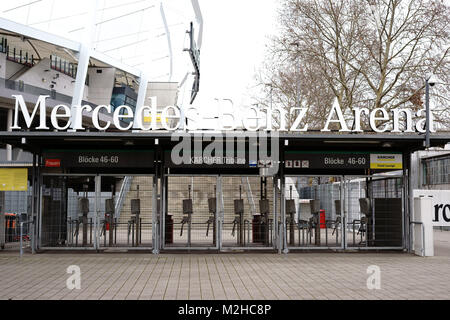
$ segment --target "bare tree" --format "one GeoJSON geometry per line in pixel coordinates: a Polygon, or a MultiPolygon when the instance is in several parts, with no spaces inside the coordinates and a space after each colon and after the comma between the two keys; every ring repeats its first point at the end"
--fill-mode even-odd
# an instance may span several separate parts
{"type": "Polygon", "coordinates": [[[382,108],[389,110],[400,108],[410,108],[415,111],[424,108],[423,94],[426,76],[434,73],[444,85],[437,86],[433,89],[434,105],[433,114],[442,127],[450,127],[449,114],[450,93],[448,84],[450,83],[450,7],[441,0],[368,0],[353,1],[339,0],[283,0],[279,15],[281,30],[279,35],[273,38],[269,53],[271,57],[258,77],[258,82],[271,83],[277,101],[287,108],[295,106],[295,101],[309,107],[311,116],[316,118],[316,125],[324,121],[323,115],[327,114],[333,100],[337,100],[343,112],[355,107],[365,107],[371,110],[382,108]],[[300,90],[301,99],[296,99],[299,90],[294,90],[294,82],[301,83],[300,90]]]}

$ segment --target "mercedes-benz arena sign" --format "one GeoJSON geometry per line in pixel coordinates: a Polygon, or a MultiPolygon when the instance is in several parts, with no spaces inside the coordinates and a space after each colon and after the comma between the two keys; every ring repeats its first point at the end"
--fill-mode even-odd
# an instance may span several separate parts
{"type": "MultiPolygon", "coordinates": [[[[94,108],[89,105],[71,107],[66,105],[58,105],[53,108],[49,118],[54,129],[62,131],[69,129],[76,130],[84,130],[81,119],[84,112],[91,112],[92,124],[98,131],[106,131],[113,125],[120,131],[134,129],[149,131],[157,128],[157,105],[156,98],[152,97],[152,106],[141,106],[136,112],[129,106],[123,105],[114,109],[109,105],[100,105],[94,108]],[[102,126],[99,122],[99,114],[102,109],[112,115],[113,123],[109,121],[102,126]],[[152,119],[150,127],[144,128],[143,111],[149,112],[152,119]],[[58,120],[67,121],[62,127],[58,120]],[[124,124],[123,119],[130,120],[124,124]]],[[[425,119],[421,118],[425,110],[419,110],[414,115],[420,119],[413,121],[413,113],[410,109],[394,109],[389,112],[381,107],[371,111],[366,108],[353,108],[354,127],[350,129],[339,105],[334,105],[331,109],[322,132],[330,132],[329,124],[339,124],[339,132],[364,132],[361,128],[361,120],[363,115],[368,116],[370,128],[376,133],[391,132],[395,133],[408,132],[418,132],[425,133],[425,119]]],[[[227,110],[219,109],[219,117],[220,131],[232,131],[239,127],[244,128],[248,131],[281,131],[304,132],[308,131],[308,124],[303,123],[309,108],[293,108],[289,111],[292,116],[296,113],[295,120],[290,128],[286,127],[287,110],[277,107],[260,109],[254,106],[249,106],[239,120],[237,110],[227,110]],[[273,127],[273,118],[277,116],[280,124],[278,128],[273,127]]],[[[36,130],[50,130],[47,121],[46,99],[50,96],[40,96],[30,115],[22,95],[12,95],[15,99],[15,110],[13,130],[21,130],[19,123],[19,114],[21,113],[29,130],[39,109],[39,125],[36,130]]],[[[177,130],[181,123],[181,113],[178,106],[168,106],[163,109],[160,118],[164,129],[171,131],[177,130]],[[168,120],[174,120],[177,124],[171,127],[168,120]]],[[[198,108],[190,106],[183,110],[188,120],[187,130],[199,130],[196,126],[204,118],[198,108]]],[[[434,133],[433,117],[430,112],[430,131],[434,133]]]]}

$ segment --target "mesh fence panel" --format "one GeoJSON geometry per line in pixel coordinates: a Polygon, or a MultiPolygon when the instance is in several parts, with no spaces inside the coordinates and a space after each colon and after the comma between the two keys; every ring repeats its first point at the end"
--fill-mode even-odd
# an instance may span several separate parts
{"type": "Polygon", "coordinates": [[[209,208],[208,199],[216,199],[216,194],[217,176],[168,176],[167,211],[168,215],[165,222],[166,228],[166,246],[181,247],[211,247],[216,245],[215,237],[216,233],[215,214],[213,210],[209,208]]]}
{"type": "Polygon", "coordinates": [[[287,225],[287,239],[288,247],[340,247],[342,244],[342,220],[340,198],[340,192],[341,184],[338,177],[297,177],[286,177],[286,200],[293,200],[295,207],[291,212],[286,211],[287,225]]]}
{"type": "Polygon", "coordinates": [[[265,247],[271,247],[272,243],[274,228],[274,219],[273,178],[268,178],[262,179],[258,176],[236,176],[232,177],[226,176],[222,178],[222,187],[224,203],[224,220],[222,230],[222,247],[250,247],[254,246],[265,247]],[[242,206],[237,203],[242,203],[242,206]]]}

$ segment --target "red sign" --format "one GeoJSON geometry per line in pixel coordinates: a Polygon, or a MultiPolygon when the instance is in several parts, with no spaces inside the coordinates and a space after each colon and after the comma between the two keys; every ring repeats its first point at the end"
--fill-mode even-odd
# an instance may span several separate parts
{"type": "Polygon", "coordinates": [[[45,167],[58,167],[58,169],[61,165],[61,160],[59,159],[46,159],[45,162],[45,167]]]}

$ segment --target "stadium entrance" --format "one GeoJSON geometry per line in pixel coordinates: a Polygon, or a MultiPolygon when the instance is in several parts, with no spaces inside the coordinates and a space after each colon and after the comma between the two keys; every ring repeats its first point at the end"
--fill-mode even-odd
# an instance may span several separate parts
{"type": "Polygon", "coordinates": [[[409,234],[411,199],[408,181],[410,151],[421,147],[422,141],[418,136],[401,136],[386,135],[383,141],[374,135],[360,137],[357,144],[347,143],[355,140],[354,136],[338,135],[288,135],[279,137],[279,170],[270,175],[264,168],[266,164],[251,160],[248,155],[249,141],[244,145],[246,150],[242,159],[237,156],[232,162],[209,163],[198,161],[178,164],[173,161],[172,152],[175,145],[169,133],[67,133],[11,132],[6,142],[33,152],[36,160],[30,176],[33,202],[31,213],[35,218],[33,237],[35,250],[145,250],[149,252],[196,251],[262,250],[274,252],[285,252],[303,250],[408,250],[410,242],[409,234]],[[22,135],[26,136],[27,144],[22,144],[22,135]]]}

